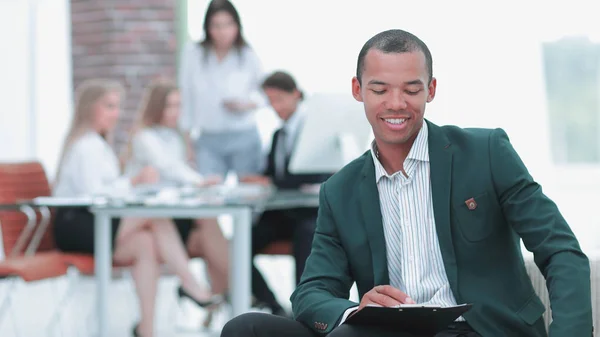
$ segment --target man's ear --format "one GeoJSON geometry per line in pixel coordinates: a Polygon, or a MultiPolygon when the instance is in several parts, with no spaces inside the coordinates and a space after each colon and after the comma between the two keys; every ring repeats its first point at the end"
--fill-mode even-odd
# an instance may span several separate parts
{"type": "Polygon", "coordinates": [[[297,89],[294,89],[293,94],[294,98],[298,99],[302,99],[303,96],[301,91],[297,89]]]}
{"type": "Polygon", "coordinates": [[[427,103],[431,102],[434,98],[436,93],[437,83],[437,82],[436,78],[432,78],[432,79],[428,87],[428,92],[427,103]]]}
{"type": "Polygon", "coordinates": [[[361,89],[361,85],[357,77],[356,76],[352,78],[352,94],[355,99],[360,102],[363,102],[363,99],[361,89]]]}

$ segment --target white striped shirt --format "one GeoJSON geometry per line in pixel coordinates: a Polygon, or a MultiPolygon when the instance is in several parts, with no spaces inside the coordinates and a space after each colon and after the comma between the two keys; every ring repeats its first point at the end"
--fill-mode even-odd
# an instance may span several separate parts
{"type": "Polygon", "coordinates": [[[406,159],[403,166],[406,176],[400,171],[390,175],[386,171],[378,159],[376,145],[373,141],[371,152],[375,167],[375,177],[379,193],[386,247],[390,285],[403,291],[418,304],[433,304],[443,306],[457,305],[451,290],[443,262],[435,225],[430,178],[430,170],[428,146],[428,125],[424,122],[406,159]]]}

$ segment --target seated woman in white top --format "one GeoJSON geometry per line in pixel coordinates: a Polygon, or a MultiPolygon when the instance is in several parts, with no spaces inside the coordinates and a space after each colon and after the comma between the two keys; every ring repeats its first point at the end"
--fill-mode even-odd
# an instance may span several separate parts
{"type": "MultiPolygon", "coordinates": [[[[156,170],[146,166],[134,177],[121,176],[117,158],[110,145],[110,136],[118,119],[122,89],[118,83],[104,80],[92,80],[82,84],[77,91],[76,109],[72,125],[66,139],[55,185],[54,195],[65,197],[108,195],[125,192],[132,185],[156,182],[158,175],[156,170]]],[[[141,321],[134,327],[133,336],[153,336],[153,320],[158,279],[160,274],[160,264],[164,263],[181,278],[182,284],[180,292],[204,307],[214,304],[219,299],[211,296],[211,292],[197,282],[188,269],[188,257],[172,221],[168,219],[123,218],[112,220],[113,262],[120,264],[132,265],[132,273],[141,306],[141,321]]],[[[94,217],[87,209],[79,208],[71,209],[60,209],[57,213],[54,228],[55,238],[58,248],[64,251],[93,254],[94,248],[94,217]]]]}
{"type": "MultiPolygon", "coordinates": [[[[178,128],[178,121],[180,113],[180,98],[179,91],[175,83],[165,79],[159,79],[152,82],[146,91],[139,114],[137,123],[125,156],[127,167],[126,171],[133,174],[141,171],[144,167],[149,166],[156,168],[159,173],[161,182],[189,185],[204,185],[219,182],[221,178],[217,176],[205,178],[192,167],[193,162],[188,162],[188,154],[192,149],[190,144],[186,142],[183,134],[178,128]]],[[[223,235],[216,219],[184,219],[175,221],[183,241],[187,246],[190,253],[194,256],[202,256],[206,261],[214,293],[222,293],[226,291],[228,283],[228,243],[223,235]]]]}

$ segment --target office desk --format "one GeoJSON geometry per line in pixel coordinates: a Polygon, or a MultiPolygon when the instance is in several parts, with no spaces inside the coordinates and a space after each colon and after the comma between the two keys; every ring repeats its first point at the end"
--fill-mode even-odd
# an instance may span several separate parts
{"type": "Polygon", "coordinates": [[[99,337],[108,337],[109,316],[108,289],[110,282],[112,264],[111,229],[111,218],[118,217],[179,218],[205,218],[228,214],[234,217],[234,230],[231,247],[230,284],[232,315],[236,316],[249,311],[251,295],[251,242],[252,212],[303,207],[318,207],[318,194],[295,191],[280,191],[269,189],[240,193],[234,188],[228,190],[216,189],[199,189],[178,200],[165,203],[159,201],[147,202],[152,198],[147,196],[130,200],[108,200],[104,198],[60,198],[46,197],[20,202],[10,207],[29,205],[33,207],[86,207],[95,215],[95,275],[97,287],[97,306],[99,337]],[[202,201],[189,202],[200,196],[202,201]]]}
{"type": "MultiPolygon", "coordinates": [[[[108,337],[110,320],[109,299],[109,287],[111,280],[112,261],[111,218],[120,217],[173,218],[202,218],[215,217],[225,214],[233,215],[234,221],[234,232],[231,246],[230,285],[232,312],[233,316],[249,311],[251,296],[251,262],[249,257],[251,253],[251,235],[253,203],[242,199],[229,200],[217,195],[209,197],[204,196],[203,201],[188,202],[188,200],[169,204],[146,204],[139,198],[132,203],[124,200],[109,200],[105,198],[66,198],[44,197],[28,200],[19,201],[13,204],[0,205],[0,210],[23,210],[29,218],[27,228],[30,234],[36,225],[35,213],[32,208],[42,208],[80,207],[89,209],[94,215],[95,227],[94,225],[95,245],[94,257],[95,263],[95,279],[97,287],[96,301],[98,332],[100,337],[108,337]]],[[[33,236],[40,240],[47,228],[37,227],[33,236]]],[[[42,212],[47,215],[48,221],[50,212],[42,212]]]]}
{"type": "MultiPolygon", "coordinates": [[[[232,311],[233,317],[249,311],[251,296],[251,241],[252,213],[270,210],[304,207],[318,207],[318,194],[296,191],[278,191],[274,189],[257,190],[256,193],[238,193],[235,188],[227,191],[204,189],[199,189],[197,193],[191,192],[190,197],[201,195],[207,200],[218,200],[212,202],[184,205],[186,198],[182,198],[182,202],[169,205],[159,205],[149,206],[144,204],[136,205],[129,204],[94,206],[89,209],[95,216],[95,246],[102,248],[95,251],[95,265],[96,271],[99,322],[109,322],[109,314],[107,296],[110,282],[111,266],[110,218],[116,217],[188,218],[204,218],[227,214],[232,215],[234,228],[232,241],[230,247],[230,287],[232,311]]],[[[107,328],[100,324],[100,337],[106,336],[107,328]]]]}
{"type": "MultiPolygon", "coordinates": [[[[109,322],[108,287],[110,283],[111,267],[112,265],[110,231],[111,218],[122,217],[171,218],[207,218],[227,214],[233,215],[234,221],[234,230],[230,253],[231,259],[229,276],[232,311],[233,316],[248,312],[250,308],[251,292],[251,265],[250,261],[251,249],[252,206],[247,204],[224,203],[220,205],[206,205],[186,206],[176,205],[160,206],[128,205],[116,206],[112,205],[94,206],[89,209],[95,215],[95,244],[97,248],[94,253],[95,263],[95,276],[97,280],[97,306],[99,322],[109,322]]],[[[107,324],[99,323],[99,336],[106,337],[108,332],[107,324]]]]}

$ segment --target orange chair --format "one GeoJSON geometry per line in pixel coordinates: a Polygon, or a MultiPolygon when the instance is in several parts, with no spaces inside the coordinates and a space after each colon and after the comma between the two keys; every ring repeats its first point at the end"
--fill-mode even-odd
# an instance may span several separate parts
{"type": "MultiPolygon", "coordinates": [[[[93,276],[95,267],[93,256],[85,254],[67,254],[58,251],[55,246],[52,227],[52,213],[46,208],[42,207],[36,212],[33,208],[24,206],[20,211],[0,211],[0,237],[2,241],[7,259],[0,262],[0,279],[4,277],[11,277],[15,280],[22,279],[27,282],[63,276],[67,273],[69,267],[73,267],[76,277],[69,277],[69,285],[56,310],[51,316],[51,324],[59,323],[60,319],[61,309],[65,307],[77,288],[76,283],[84,276],[93,276]],[[36,224],[36,218],[41,218],[40,224],[36,224]]],[[[42,196],[47,196],[51,194],[49,183],[42,165],[38,162],[25,162],[21,163],[0,163],[0,204],[12,204],[20,200],[29,200],[42,196]]],[[[119,278],[129,266],[121,265],[114,265],[113,275],[119,278]]],[[[7,296],[0,304],[0,321],[4,310],[8,309],[11,299],[7,296]]],[[[87,320],[94,318],[90,316],[87,320]]]]}
{"type": "MultiPolygon", "coordinates": [[[[56,249],[52,235],[52,214],[46,207],[35,211],[32,207],[24,206],[18,211],[12,211],[6,210],[0,211],[0,234],[5,256],[4,260],[0,261],[0,278],[10,279],[9,290],[0,303],[0,323],[4,315],[5,311],[9,309],[12,300],[13,290],[18,284],[18,280],[29,282],[50,279],[57,279],[67,274],[68,266],[67,261],[85,259],[86,256],[75,254],[64,254],[56,249]],[[42,220],[37,223],[38,217],[42,220]]],[[[0,204],[13,204],[23,200],[30,200],[40,196],[50,196],[50,187],[44,169],[39,162],[25,162],[21,163],[0,163],[0,204]]],[[[51,319],[60,318],[60,310],[57,310],[51,319]]],[[[68,291],[60,302],[59,309],[67,298],[68,291]]],[[[74,280],[70,280],[68,290],[74,287],[74,280]]]]}

